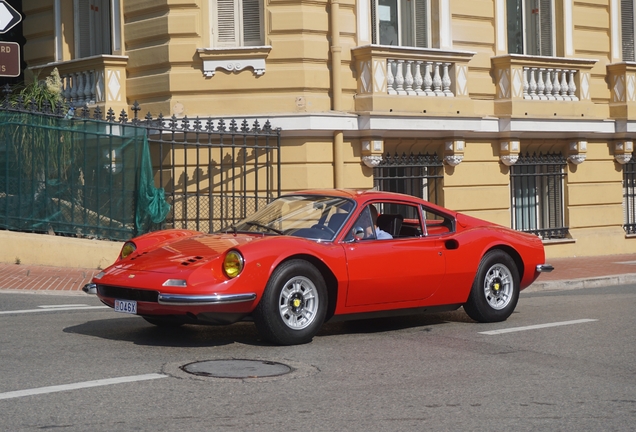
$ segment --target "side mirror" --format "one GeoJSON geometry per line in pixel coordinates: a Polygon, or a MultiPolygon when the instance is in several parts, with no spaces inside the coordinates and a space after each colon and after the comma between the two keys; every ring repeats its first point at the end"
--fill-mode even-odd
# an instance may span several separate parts
{"type": "Polygon", "coordinates": [[[364,238],[365,236],[365,229],[359,226],[355,226],[353,230],[353,235],[356,240],[360,240],[364,238]]]}

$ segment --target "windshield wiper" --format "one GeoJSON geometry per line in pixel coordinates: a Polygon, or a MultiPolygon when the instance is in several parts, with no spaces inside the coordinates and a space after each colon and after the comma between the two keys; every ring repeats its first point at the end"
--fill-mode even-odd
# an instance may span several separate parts
{"type": "Polygon", "coordinates": [[[284,235],[283,231],[273,228],[269,226],[258,223],[259,222],[246,221],[245,223],[252,226],[257,226],[257,227],[272,231],[280,235],[284,235]]]}

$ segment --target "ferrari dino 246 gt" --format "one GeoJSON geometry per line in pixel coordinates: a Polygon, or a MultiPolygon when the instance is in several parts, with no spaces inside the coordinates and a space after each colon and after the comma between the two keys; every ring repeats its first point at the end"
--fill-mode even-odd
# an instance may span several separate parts
{"type": "Polygon", "coordinates": [[[242,320],[253,320],[262,336],[273,343],[288,345],[310,342],[326,320],[345,320],[429,311],[449,311],[462,307],[471,318],[480,322],[506,321],[516,307],[520,291],[528,286],[543,272],[553,269],[545,263],[543,243],[537,236],[517,231],[443,208],[412,196],[375,191],[311,190],[282,196],[252,215],[219,233],[211,234],[179,229],[152,232],[126,241],[116,262],[96,275],[83,291],[97,294],[102,302],[120,312],[141,315],[147,322],[160,326],[188,324],[229,324],[242,320]]]}

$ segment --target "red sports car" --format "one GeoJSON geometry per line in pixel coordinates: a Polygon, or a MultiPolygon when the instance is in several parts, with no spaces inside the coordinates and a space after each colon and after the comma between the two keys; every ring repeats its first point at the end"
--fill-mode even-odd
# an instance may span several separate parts
{"type": "Polygon", "coordinates": [[[469,316],[480,323],[507,320],[516,306],[520,290],[530,285],[542,272],[551,271],[553,266],[545,264],[543,243],[537,236],[520,232],[440,207],[412,196],[377,191],[311,190],[282,196],[251,216],[219,233],[211,234],[175,229],[149,233],[126,242],[117,261],[94,278],[83,290],[97,295],[102,301],[119,312],[141,315],[148,322],[161,326],[188,324],[230,324],[240,320],[253,319],[261,335],[271,342],[286,345],[310,342],[326,320],[343,320],[429,311],[450,311],[463,306],[469,316]]]}

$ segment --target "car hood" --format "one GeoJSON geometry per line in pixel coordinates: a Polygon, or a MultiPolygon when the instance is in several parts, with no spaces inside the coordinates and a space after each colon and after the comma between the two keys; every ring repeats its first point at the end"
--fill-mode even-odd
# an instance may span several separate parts
{"type": "Polygon", "coordinates": [[[263,238],[246,235],[210,235],[206,234],[173,241],[162,245],[153,250],[142,251],[137,255],[117,264],[116,268],[163,273],[189,272],[223,255],[227,250],[239,247],[244,244],[259,240],[263,238]]]}

